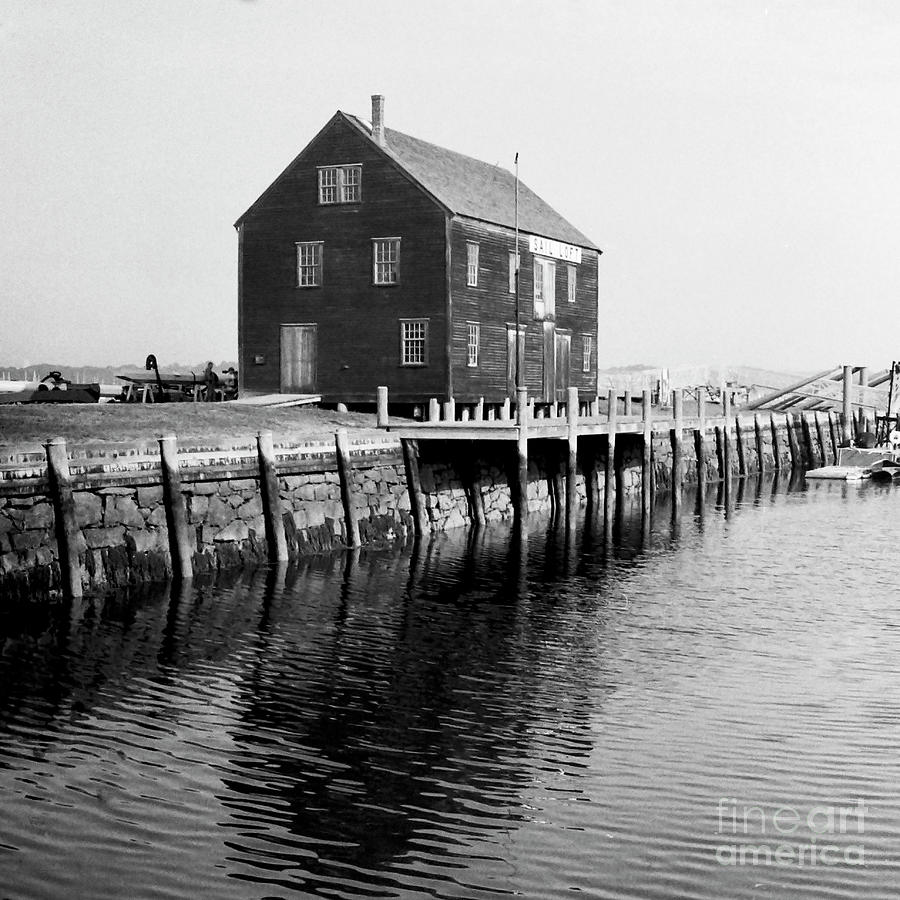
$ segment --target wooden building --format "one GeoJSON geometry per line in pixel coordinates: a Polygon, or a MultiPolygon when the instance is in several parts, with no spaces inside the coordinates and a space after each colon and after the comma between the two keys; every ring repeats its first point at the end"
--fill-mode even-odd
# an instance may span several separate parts
{"type": "Polygon", "coordinates": [[[511,172],[384,127],[383,96],[372,97],[372,122],[339,111],[239,220],[239,367],[242,393],[321,393],[325,402],[374,402],[378,385],[388,385],[392,402],[417,403],[429,398],[498,401],[515,394],[517,346],[522,380],[530,395],[546,400],[561,399],[570,385],[591,396],[597,391],[598,261],[601,250],[523,184],[518,183],[519,286],[515,274],[516,179],[511,172]]]}

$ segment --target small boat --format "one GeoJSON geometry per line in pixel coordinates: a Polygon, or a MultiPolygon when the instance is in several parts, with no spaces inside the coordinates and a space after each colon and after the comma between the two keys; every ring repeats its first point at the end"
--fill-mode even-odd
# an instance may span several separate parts
{"type": "Polygon", "coordinates": [[[75,383],[62,377],[61,373],[57,371],[52,371],[39,382],[36,389],[23,401],[29,403],[99,403],[101,394],[101,387],[99,383],[75,383]]]}
{"type": "Polygon", "coordinates": [[[809,479],[856,481],[867,479],[891,482],[900,480],[900,463],[895,452],[887,448],[839,448],[837,464],[807,471],[804,476],[809,479]]]}

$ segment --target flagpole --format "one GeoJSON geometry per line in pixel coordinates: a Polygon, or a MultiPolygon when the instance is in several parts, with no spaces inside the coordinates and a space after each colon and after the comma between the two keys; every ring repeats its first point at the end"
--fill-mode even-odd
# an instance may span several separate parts
{"type": "Polygon", "coordinates": [[[514,258],[515,280],[515,324],[516,330],[515,351],[516,355],[515,364],[515,377],[517,394],[522,388],[522,375],[520,368],[521,349],[519,295],[520,254],[519,249],[519,218],[518,214],[519,200],[519,184],[518,151],[515,155],[515,245],[514,258]]]}

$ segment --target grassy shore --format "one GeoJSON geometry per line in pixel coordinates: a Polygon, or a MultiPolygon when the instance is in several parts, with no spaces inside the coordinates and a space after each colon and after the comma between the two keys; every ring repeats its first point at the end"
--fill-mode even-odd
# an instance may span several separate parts
{"type": "Polygon", "coordinates": [[[145,443],[155,441],[161,434],[176,433],[180,445],[229,446],[250,445],[259,430],[272,430],[276,443],[330,438],[341,426],[370,437],[376,435],[374,414],[342,413],[310,407],[276,409],[246,407],[229,403],[205,404],[114,404],[0,406],[0,448],[8,451],[33,450],[51,438],[64,437],[70,446],[87,446],[108,443],[145,443]]]}

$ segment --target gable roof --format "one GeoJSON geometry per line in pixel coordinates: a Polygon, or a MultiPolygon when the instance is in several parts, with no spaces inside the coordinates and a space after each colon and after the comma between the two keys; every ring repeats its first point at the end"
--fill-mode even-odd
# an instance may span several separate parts
{"type": "MultiPolygon", "coordinates": [[[[380,148],[400,165],[414,180],[454,214],[512,228],[515,224],[515,176],[507,170],[385,127],[385,146],[380,148]]],[[[519,230],[602,252],[596,245],[519,180],[519,230]]],[[[367,120],[344,113],[345,117],[371,140],[371,125],[367,120]]]]}

